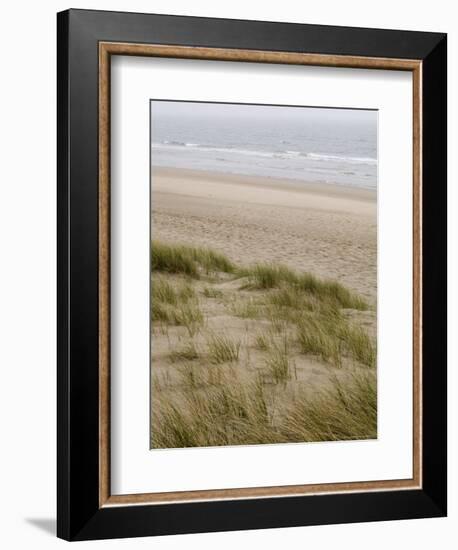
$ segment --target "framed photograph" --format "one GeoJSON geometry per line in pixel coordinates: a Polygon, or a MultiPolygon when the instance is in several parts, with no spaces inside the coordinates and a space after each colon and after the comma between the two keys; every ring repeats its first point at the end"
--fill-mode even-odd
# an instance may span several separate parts
{"type": "Polygon", "coordinates": [[[78,10],[58,13],[58,537],[77,540],[445,516],[446,512],[446,38],[445,34],[78,10]]]}

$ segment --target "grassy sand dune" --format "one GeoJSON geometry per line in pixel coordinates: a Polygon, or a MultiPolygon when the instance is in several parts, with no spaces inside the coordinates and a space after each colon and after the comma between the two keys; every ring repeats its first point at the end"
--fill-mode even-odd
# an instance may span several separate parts
{"type": "Polygon", "coordinates": [[[152,194],[151,213],[153,236],[163,241],[205,247],[222,252],[239,266],[248,266],[255,262],[282,264],[298,272],[312,272],[321,278],[337,280],[372,303],[376,301],[377,281],[377,211],[376,192],[358,188],[327,184],[317,184],[270,178],[155,167],[152,173],[152,194]]]}
{"type": "Polygon", "coordinates": [[[237,265],[223,254],[208,248],[154,241],[152,245],[152,400],[151,447],[162,448],[376,438],[377,418],[376,405],[375,340],[364,326],[375,318],[375,311],[364,299],[337,282],[324,280],[279,264],[237,265]]]}

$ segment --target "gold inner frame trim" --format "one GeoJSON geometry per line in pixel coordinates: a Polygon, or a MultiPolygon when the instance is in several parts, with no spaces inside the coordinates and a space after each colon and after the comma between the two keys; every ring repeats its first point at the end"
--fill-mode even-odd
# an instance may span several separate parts
{"type": "Polygon", "coordinates": [[[421,60],[314,54],[272,51],[196,47],[165,45],[99,42],[99,49],[99,293],[99,507],[180,502],[278,497],[338,493],[420,489],[422,485],[422,404],[421,400],[422,378],[421,353],[422,327],[421,285],[422,245],[421,241],[422,211],[421,189],[422,173],[421,161],[422,111],[422,64],[421,60]],[[158,493],[111,495],[110,479],[110,87],[111,75],[111,55],[161,57],[187,59],[304,65],[350,68],[411,71],[413,76],[413,240],[413,466],[413,477],[409,479],[377,480],[358,482],[314,484],[246,488],[221,489],[158,493]]]}

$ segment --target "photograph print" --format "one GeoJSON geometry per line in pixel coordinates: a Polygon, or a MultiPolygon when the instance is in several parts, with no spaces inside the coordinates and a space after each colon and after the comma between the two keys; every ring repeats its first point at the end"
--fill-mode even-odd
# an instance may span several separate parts
{"type": "Polygon", "coordinates": [[[151,190],[151,397],[150,448],[155,449],[364,440],[377,438],[377,145],[378,115],[377,110],[154,100],[150,101],[151,190]]]}

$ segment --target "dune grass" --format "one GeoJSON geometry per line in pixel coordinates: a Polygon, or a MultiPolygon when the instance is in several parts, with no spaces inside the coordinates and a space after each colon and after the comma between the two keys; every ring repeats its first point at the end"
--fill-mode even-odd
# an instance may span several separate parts
{"type": "Polygon", "coordinates": [[[190,336],[197,334],[204,323],[204,316],[197,303],[196,302],[180,304],[178,307],[171,307],[161,303],[156,303],[152,309],[152,317],[153,321],[158,321],[167,325],[176,325],[185,327],[190,336]]]}
{"type": "Polygon", "coordinates": [[[257,381],[248,384],[234,383],[232,374],[226,374],[219,385],[208,388],[205,392],[182,390],[172,399],[158,395],[161,404],[157,409],[157,414],[152,423],[151,440],[153,448],[175,448],[263,443],[267,441],[272,442],[268,409],[262,384],[257,381]]]}
{"type": "Polygon", "coordinates": [[[376,358],[377,352],[375,343],[361,327],[347,323],[339,327],[338,337],[342,340],[347,351],[356,361],[368,367],[375,367],[376,363],[376,358]]]}
{"type": "Polygon", "coordinates": [[[326,329],[326,324],[317,319],[303,317],[297,325],[297,330],[296,334],[301,353],[319,356],[323,361],[328,362],[337,367],[342,367],[342,341],[333,333],[326,329]]]}
{"type": "Polygon", "coordinates": [[[279,287],[283,283],[295,284],[297,280],[297,276],[292,270],[285,266],[274,264],[256,264],[248,268],[243,268],[239,269],[238,274],[242,277],[247,279],[242,288],[252,289],[265,290],[279,287]]]}
{"type": "Polygon", "coordinates": [[[178,245],[170,245],[153,240],[151,250],[151,267],[152,271],[159,271],[171,273],[182,274],[192,277],[198,278],[198,266],[193,258],[190,247],[178,245]]]}
{"type": "Polygon", "coordinates": [[[229,306],[230,310],[235,316],[240,317],[246,319],[254,319],[259,318],[263,316],[263,304],[261,300],[254,298],[249,298],[239,299],[235,299],[229,302],[229,306]]]}
{"type": "Polygon", "coordinates": [[[152,283],[151,290],[151,312],[153,321],[160,321],[172,324],[181,324],[179,309],[188,304],[190,300],[195,298],[195,293],[193,289],[189,284],[182,282],[173,284],[162,276],[155,276],[152,283]]]}
{"type": "Polygon", "coordinates": [[[270,402],[264,386],[259,379],[248,383],[242,382],[231,373],[222,376],[219,384],[202,391],[195,391],[194,381],[176,393],[172,399],[169,393],[164,395],[159,391],[155,397],[160,402],[152,421],[151,442],[153,448],[173,448],[230,445],[249,445],[263,443],[279,443],[313,441],[337,441],[376,438],[377,429],[376,380],[372,373],[363,376],[359,374],[350,375],[345,382],[334,378],[327,390],[321,390],[311,395],[302,390],[298,391],[285,411],[275,419],[270,412],[270,402]]]}
{"type": "MultiPolygon", "coordinates": [[[[202,247],[195,247],[179,244],[168,244],[153,240],[151,251],[151,263],[152,271],[160,271],[169,273],[182,274],[198,279],[201,272],[206,274],[217,273],[224,273],[233,274],[237,277],[246,279],[241,288],[264,290],[283,288],[283,300],[293,299],[300,292],[314,296],[323,301],[336,304],[339,308],[345,308],[363,310],[368,309],[368,304],[360,297],[336,281],[320,279],[309,273],[298,273],[284,265],[278,264],[256,264],[247,268],[236,267],[225,255],[211,249],[202,247]],[[293,293],[289,296],[284,291],[288,289],[293,293]]],[[[277,297],[281,299],[281,295],[277,297]]]]}
{"type": "Polygon", "coordinates": [[[160,276],[153,276],[151,291],[151,315],[152,321],[156,321],[168,325],[179,325],[185,327],[190,336],[195,335],[204,323],[204,317],[199,305],[196,293],[190,284],[186,281],[174,281],[173,283],[160,276]]]}
{"type": "Polygon", "coordinates": [[[192,286],[186,281],[182,281],[177,284],[173,284],[165,278],[161,276],[155,276],[153,279],[151,288],[152,292],[152,302],[153,304],[158,302],[176,306],[179,303],[185,303],[197,296],[192,286]]]}
{"type": "Polygon", "coordinates": [[[308,273],[300,273],[281,265],[259,264],[241,269],[223,255],[210,249],[160,243],[155,241],[152,246],[152,285],[151,314],[154,327],[168,338],[168,361],[159,376],[153,375],[153,395],[151,445],[156,448],[364,439],[376,436],[376,342],[357,321],[349,321],[355,313],[343,311],[371,309],[363,299],[337,282],[322,280],[308,273]],[[304,368],[305,355],[327,368],[330,380],[311,392],[296,368],[304,368]],[[219,325],[210,325],[215,310],[220,322],[226,315],[233,318],[235,326],[244,318],[246,336],[229,334],[219,325]]]}
{"type": "Polygon", "coordinates": [[[342,357],[347,356],[361,364],[370,367],[375,366],[376,358],[376,350],[375,343],[361,327],[352,324],[338,314],[332,315],[321,315],[317,316],[303,315],[297,320],[296,327],[297,340],[300,347],[301,353],[317,355],[322,359],[338,367],[342,367],[342,357]]]}
{"type": "Polygon", "coordinates": [[[152,303],[154,304],[158,302],[173,305],[177,305],[177,293],[175,287],[171,285],[168,281],[163,278],[155,278],[154,283],[151,288],[152,294],[152,303]]]}
{"type": "Polygon", "coordinates": [[[231,273],[235,271],[235,267],[226,256],[210,249],[177,244],[168,244],[153,240],[151,250],[151,267],[152,271],[160,271],[170,273],[187,275],[192,278],[199,278],[201,271],[207,274],[220,272],[231,273]]]}
{"type": "MultiPolygon", "coordinates": [[[[283,265],[257,264],[248,268],[238,268],[223,255],[210,249],[177,245],[170,245],[154,241],[152,247],[152,267],[157,271],[183,275],[189,279],[173,284],[158,274],[154,275],[152,289],[152,319],[166,324],[185,326],[189,335],[194,336],[205,323],[195,291],[188,281],[213,272],[231,273],[236,278],[243,278],[242,289],[263,291],[262,296],[235,298],[228,305],[233,315],[248,319],[267,318],[273,330],[279,333],[283,333],[290,323],[296,327],[297,340],[301,353],[315,355],[324,361],[341,367],[343,353],[366,366],[374,366],[376,358],[376,351],[372,340],[364,330],[347,322],[340,313],[341,309],[365,310],[369,307],[364,300],[337,282],[322,280],[308,273],[298,273],[283,265]]],[[[203,291],[205,297],[223,297],[221,290],[206,286],[203,291]]],[[[218,345],[214,344],[215,350],[218,355],[218,345]]]]}
{"type": "Polygon", "coordinates": [[[292,362],[287,339],[283,338],[281,342],[275,342],[266,349],[267,353],[266,366],[269,373],[275,383],[286,383],[291,377],[294,366],[292,362]]]}
{"type": "Polygon", "coordinates": [[[206,383],[204,373],[195,365],[191,363],[184,363],[179,366],[179,373],[181,378],[181,382],[184,387],[189,389],[188,391],[197,389],[203,387],[206,383]]]}
{"type": "Polygon", "coordinates": [[[176,324],[184,326],[191,337],[198,333],[204,322],[204,316],[198,304],[194,302],[190,303],[187,303],[180,306],[177,311],[176,324]]]}
{"type": "Polygon", "coordinates": [[[197,359],[200,357],[200,353],[195,342],[193,340],[189,340],[182,348],[172,350],[169,355],[171,362],[175,363],[181,361],[192,361],[197,359]]]}
{"type": "Polygon", "coordinates": [[[219,364],[229,362],[237,362],[239,359],[241,345],[240,341],[233,340],[222,334],[211,334],[207,341],[208,359],[211,364],[219,364]]]}
{"type": "Polygon", "coordinates": [[[206,274],[222,272],[225,273],[232,273],[235,271],[235,267],[226,256],[211,249],[195,247],[192,250],[192,255],[196,263],[197,263],[202,267],[206,274]]]}
{"type": "Polygon", "coordinates": [[[304,398],[303,394],[299,392],[282,421],[281,432],[287,440],[292,442],[313,441],[336,441],[366,439],[372,439],[377,437],[377,396],[376,377],[373,371],[354,373],[345,380],[333,379],[332,385],[311,398],[304,398]]]}
{"type": "Polygon", "coordinates": [[[362,310],[368,309],[368,304],[359,296],[353,293],[348,289],[336,281],[322,280],[309,273],[297,273],[286,266],[274,264],[257,264],[249,268],[239,269],[238,274],[246,280],[242,288],[250,289],[265,290],[282,288],[284,292],[276,297],[280,300],[292,300],[297,297],[297,293],[304,293],[317,298],[322,301],[334,305],[339,308],[344,308],[362,310]]]}
{"type": "Polygon", "coordinates": [[[256,335],[255,340],[255,348],[261,351],[266,351],[270,348],[272,341],[272,334],[269,332],[261,332],[256,335]]]}
{"type": "Polygon", "coordinates": [[[288,308],[312,310],[318,306],[319,302],[308,295],[295,285],[289,286],[284,285],[276,289],[269,293],[267,298],[269,303],[273,306],[279,309],[279,313],[284,308],[288,308]]]}

